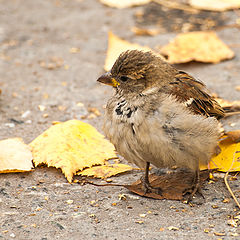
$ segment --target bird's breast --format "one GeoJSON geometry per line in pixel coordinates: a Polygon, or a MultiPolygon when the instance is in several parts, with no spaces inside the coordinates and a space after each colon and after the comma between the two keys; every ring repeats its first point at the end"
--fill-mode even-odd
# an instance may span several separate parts
{"type": "Polygon", "coordinates": [[[134,163],[140,167],[144,167],[145,161],[142,159],[137,150],[138,143],[136,135],[136,129],[140,123],[143,118],[141,115],[141,111],[137,106],[131,105],[125,100],[119,99],[121,100],[115,101],[110,100],[107,105],[107,108],[105,113],[103,129],[106,136],[115,147],[118,153],[122,156],[129,161],[134,163]]]}

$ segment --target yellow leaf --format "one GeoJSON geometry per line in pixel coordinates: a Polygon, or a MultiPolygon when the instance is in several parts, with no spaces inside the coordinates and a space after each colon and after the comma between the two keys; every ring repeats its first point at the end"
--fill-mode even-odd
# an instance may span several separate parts
{"type": "Polygon", "coordinates": [[[136,6],[143,5],[148,3],[152,1],[150,0],[100,0],[100,2],[110,7],[120,8],[124,8],[136,6]]]}
{"type": "Polygon", "coordinates": [[[212,157],[211,162],[210,160],[209,166],[200,166],[201,171],[209,168],[210,169],[217,169],[224,172],[231,171],[240,171],[240,130],[236,130],[234,131],[228,132],[223,136],[222,137],[219,143],[219,148],[220,146],[221,152],[217,155],[212,157]]]}
{"type": "Polygon", "coordinates": [[[69,121],[53,125],[34,140],[30,144],[33,154],[34,162],[36,166],[43,164],[61,169],[69,182],[71,182],[74,174],[79,170],[81,170],[86,167],[90,167],[94,165],[104,164],[106,159],[117,158],[114,147],[109,141],[105,139],[103,135],[98,132],[95,128],[88,124],[77,120],[69,120],[69,121]]]}
{"type": "Polygon", "coordinates": [[[192,61],[206,62],[217,63],[221,61],[226,59],[230,59],[234,57],[234,52],[218,38],[215,32],[201,32],[196,31],[196,32],[183,33],[178,35],[172,42],[162,48],[161,51],[162,54],[168,56],[168,62],[173,64],[174,63],[184,63],[192,61]]]}
{"type": "Polygon", "coordinates": [[[107,57],[105,61],[104,69],[107,71],[109,71],[112,67],[115,61],[121,53],[128,50],[132,50],[136,49],[144,51],[150,51],[152,50],[148,47],[139,45],[139,44],[130,43],[122,39],[115,35],[111,32],[109,32],[108,37],[108,44],[107,57]]]}
{"type": "Polygon", "coordinates": [[[189,0],[189,4],[193,7],[199,9],[205,10],[220,11],[224,11],[226,10],[240,8],[240,0],[189,0]]]}
{"type": "Polygon", "coordinates": [[[105,165],[92,167],[84,170],[80,172],[78,172],[78,175],[93,176],[97,178],[102,178],[104,179],[118,174],[121,173],[133,170],[133,169],[131,166],[123,164],[113,164],[111,165],[105,165]]]}
{"type": "Polygon", "coordinates": [[[226,172],[229,171],[240,171],[240,143],[239,143],[232,141],[232,137],[229,137],[223,136],[223,140],[221,142],[220,140],[219,147],[221,148],[221,152],[219,155],[212,157],[211,161],[210,162],[210,169],[212,169],[216,168],[220,171],[226,172]]]}
{"type": "Polygon", "coordinates": [[[32,154],[28,146],[29,145],[24,144],[23,140],[19,138],[10,138],[12,139],[8,139],[0,141],[0,173],[17,172],[31,171],[33,167],[32,162],[32,154]]]}

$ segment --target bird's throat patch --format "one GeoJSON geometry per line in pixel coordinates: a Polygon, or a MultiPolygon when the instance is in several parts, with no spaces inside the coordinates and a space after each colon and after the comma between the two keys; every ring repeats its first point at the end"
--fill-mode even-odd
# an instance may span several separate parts
{"type": "Polygon", "coordinates": [[[124,100],[118,103],[116,109],[115,107],[115,111],[118,116],[121,115],[126,117],[129,118],[137,111],[137,107],[133,107],[131,108],[126,106],[127,102],[124,100]]]}

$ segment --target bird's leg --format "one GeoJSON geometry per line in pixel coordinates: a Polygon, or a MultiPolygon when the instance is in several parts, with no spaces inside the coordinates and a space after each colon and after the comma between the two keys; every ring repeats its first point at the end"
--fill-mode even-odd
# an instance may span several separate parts
{"type": "Polygon", "coordinates": [[[143,187],[144,193],[145,194],[151,192],[161,195],[162,191],[160,188],[155,188],[150,185],[149,178],[149,172],[150,162],[146,162],[146,165],[144,174],[141,179],[143,187]]]}
{"type": "Polygon", "coordinates": [[[202,198],[204,199],[204,197],[201,189],[200,182],[200,173],[199,168],[197,171],[196,169],[194,180],[194,184],[193,189],[189,196],[187,200],[187,202],[190,202],[192,199],[195,193],[199,193],[202,198]]]}
{"type": "Polygon", "coordinates": [[[151,190],[151,187],[149,181],[149,172],[150,162],[146,162],[145,170],[142,180],[143,186],[146,194],[149,190],[151,190]]]}

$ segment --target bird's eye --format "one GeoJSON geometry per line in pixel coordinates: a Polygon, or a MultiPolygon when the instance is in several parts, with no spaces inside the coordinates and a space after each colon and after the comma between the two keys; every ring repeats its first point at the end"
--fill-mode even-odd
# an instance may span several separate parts
{"type": "Polygon", "coordinates": [[[120,79],[122,82],[126,82],[129,78],[126,76],[121,76],[120,79]]]}

